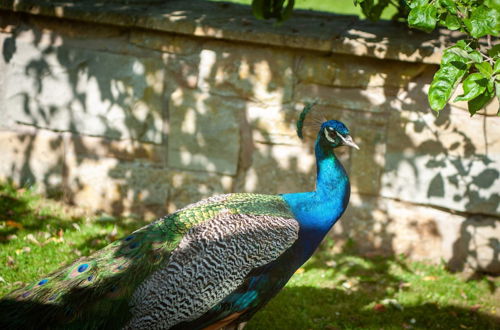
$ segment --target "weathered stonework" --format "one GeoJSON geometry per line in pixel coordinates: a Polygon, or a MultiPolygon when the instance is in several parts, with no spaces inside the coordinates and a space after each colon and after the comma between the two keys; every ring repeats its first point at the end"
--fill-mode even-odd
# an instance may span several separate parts
{"type": "Polygon", "coordinates": [[[14,44],[15,50],[5,71],[5,79],[8,83],[4,90],[5,114],[11,121],[59,131],[70,131],[88,135],[103,136],[116,139],[134,139],[145,142],[162,143],[163,109],[163,74],[161,70],[161,60],[152,58],[140,58],[67,47],[50,39],[49,35],[42,35],[41,41],[36,41],[36,35],[26,32],[16,37],[14,44]]]}
{"type": "Polygon", "coordinates": [[[291,53],[283,50],[279,51],[271,48],[258,48],[241,45],[237,47],[222,42],[210,42],[204,44],[204,48],[200,53],[200,67],[198,85],[200,90],[227,97],[238,97],[267,104],[282,104],[291,101],[292,85],[293,81],[292,76],[293,58],[291,53]]]}
{"type": "Polygon", "coordinates": [[[449,268],[453,270],[460,270],[473,269],[495,273],[500,273],[500,264],[495,254],[498,248],[498,239],[500,232],[500,223],[497,218],[477,215],[468,217],[429,207],[401,202],[395,200],[364,195],[353,194],[350,204],[343,219],[332,230],[331,236],[340,242],[348,237],[355,242],[355,248],[361,253],[369,256],[403,254],[419,260],[442,259],[446,261],[449,268]]]}
{"type": "Polygon", "coordinates": [[[497,180],[499,179],[500,149],[499,140],[494,138],[495,132],[500,132],[500,120],[483,120],[479,117],[471,118],[469,114],[453,107],[439,117],[430,112],[403,111],[391,113],[389,121],[384,171],[381,178],[382,183],[381,196],[423,204],[429,204],[464,212],[498,215],[500,211],[500,185],[497,180]]]}
{"type": "Polygon", "coordinates": [[[387,112],[401,109],[393,101],[397,94],[397,89],[388,87],[374,87],[365,89],[355,88],[350,88],[334,87],[315,84],[307,84],[301,83],[296,86],[296,92],[294,100],[298,102],[311,101],[317,99],[319,104],[340,108],[352,110],[380,112],[387,112]]]}
{"type": "Polygon", "coordinates": [[[279,26],[252,18],[249,7],[191,0],[188,9],[183,1],[157,2],[154,7],[135,0],[126,4],[110,0],[97,7],[92,0],[61,3],[52,1],[0,0],[0,151],[0,180],[12,180],[17,184],[34,184],[42,190],[98,212],[133,213],[150,217],[161,215],[213,194],[246,191],[272,194],[313,190],[316,170],[312,146],[318,127],[306,125],[304,142],[297,139],[295,123],[298,114],[306,102],[315,101],[314,120],[337,119],[346,123],[361,151],[341,147],[336,152],[350,176],[352,193],[349,209],[331,233],[338,243],[351,238],[362,254],[387,254],[404,253],[415,259],[445,260],[453,270],[470,268],[499,274],[500,182],[500,119],[495,117],[499,101],[491,102],[486,111],[471,118],[462,102],[450,105],[437,116],[428,108],[427,91],[443,50],[455,36],[442,31],[431,34],[409,31],[391,23],[361,21],[355,17],[297,11],[292,19],[279,26]]]}
{"type": "Polygon", "coordinates": [[[168,141],[168,165],[175,168],[222,173],[232,175],[236,175],[239,146],[239,136],[238,117],[244,109],[245,103],[241,100],[220,98],[207,93],[178,89],[172,94],[169,104],[170,118],[170,129],[168,141]]]}
{"type": "Polygon", "coordinates": [[[232,192],[233,182],[233,176],[222,175],[211,173],[185,171],[181,171],[174,169],[169,169],[168,172],[169,173],[168,182],[170,182],[169,196],[167,204],[167,209],[169,212],[173,212],[191,203],[214,195],[228,193],[232,192]]]}
{"type": "Polygon", "coordinates": [[[351,55],[328,54],[321,56],[315,55],[304,55],[299,58],[297,77],[299,81],[306,83],[310,83],[329,86],[350,87],[356,87],[360,88],[389,86],[392,87],[405,87],[410,81],[421,73],[426,66],[421,63],[408,63],[397,61],[385,60],[385,61],[374,59],[365,58],[361,61],[354,61],[351,55]]]}

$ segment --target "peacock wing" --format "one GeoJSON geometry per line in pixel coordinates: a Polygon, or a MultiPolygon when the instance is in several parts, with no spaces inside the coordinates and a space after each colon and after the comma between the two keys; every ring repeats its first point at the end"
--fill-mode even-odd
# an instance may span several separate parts
{"type": "Polygon", "coordinates": [[[273,262],[297,240],[299,225],[278,195],[271,200],[263,195],[251,196],[233,196],[226,209],[210,219],[189,230],[172,253],[167,263],[148,277],[137,289],[131,300],[133,317],[126,327],[130,329],[157,328],[167,329],[176,325],[189,323],[199,318],[242,285],[252,270],[273,262]],[[260,199],[260,203],[255,204],[255,198],[260,199]]]}

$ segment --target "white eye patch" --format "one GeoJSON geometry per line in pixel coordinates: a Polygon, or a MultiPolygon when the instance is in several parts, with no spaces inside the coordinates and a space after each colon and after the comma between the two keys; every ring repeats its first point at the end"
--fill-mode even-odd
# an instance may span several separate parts
{"type": "MultiPolygon", "coordinates": [[[[325,127],[324,132],[325,136],[328,141],[332,143],[336,143],[335,139],[330,136],[330,133],[325,127]]],[[[340,138],[343,143],[344,144],[349,145],[349,141],[338,132],[336,130],[335,132],[339,138],[340,138]]]]}
{"type": "MultiPolygon", "coordinates": [[[[333,143],[337,142],[329,135],[329,130],[328,132],[327,128],[325,128],[324,131],[325,136],[328,141],[332,143],[333,143]]],[[[337,134],[339,133],[337,132],[336,132],[337,134]]]]}

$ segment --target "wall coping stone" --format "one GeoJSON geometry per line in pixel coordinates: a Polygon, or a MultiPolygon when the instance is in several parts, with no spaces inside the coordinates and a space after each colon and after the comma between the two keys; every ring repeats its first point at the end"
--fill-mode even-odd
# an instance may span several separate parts
{"type": "Polygon", "coordinates": [[[323,12],[296,10],[292,19],[279,26],[271,21],[260,21],[253,18],[250,7],[237,4],[196,0],[170,0],[162,2],[155,0],[134,1],[122,0],[72,0],[67,1],[47,0],[0,0],[0,10],[52,17],[125,27],[133,27],[213,39],[237,41],[257,44],[331,53],[336,53],[421,63],[439,64],[443,50],[461,34],[442,29],[429,34],[409,29],[404,24],[387,21],[373,22],[362,20],[355,16],[330,14],[323,12]]]}

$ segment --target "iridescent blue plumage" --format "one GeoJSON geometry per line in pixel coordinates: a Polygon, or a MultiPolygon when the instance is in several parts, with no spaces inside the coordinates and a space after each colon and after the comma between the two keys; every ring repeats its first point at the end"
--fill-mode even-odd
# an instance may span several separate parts
{"type": "Polygon", "coordinates": [[[315,145],[315,150],[317,169],[317,175],[316,190],[311,192],[284,194],[283,198],[287,202],[300,225],[299,239],[303,248],[300,259],[302,262],[308,259],[312,254],[326,234],[344,212],[348,204],[350,193],[349,179],[343,167],[334,154],[333,148],[346,144],[337,134],[349,140],[349,131],[343,123],[335,120],[330,120],[322,123],[315,145]]]}

